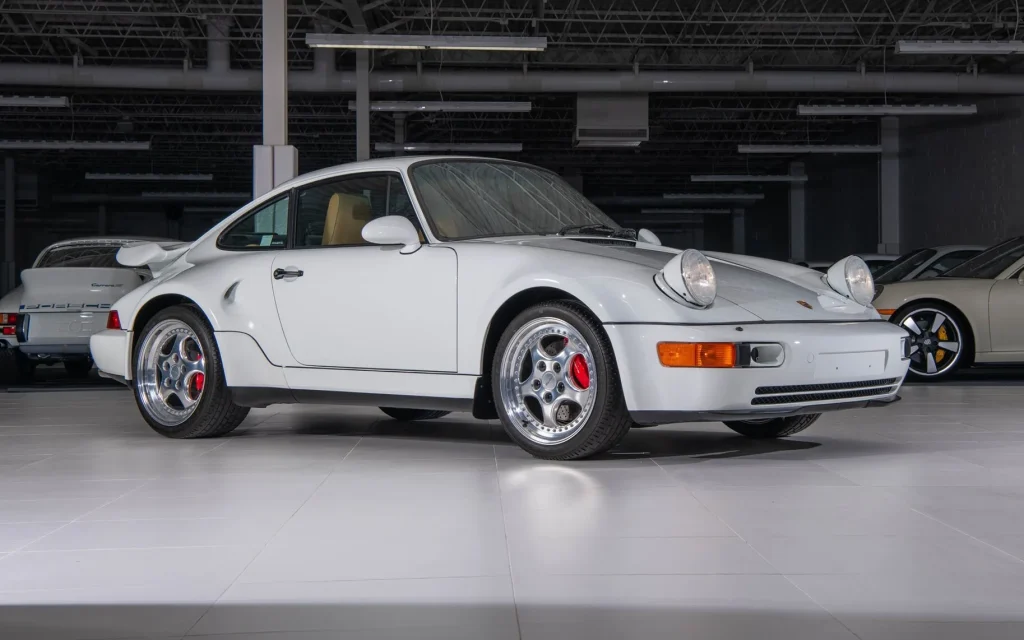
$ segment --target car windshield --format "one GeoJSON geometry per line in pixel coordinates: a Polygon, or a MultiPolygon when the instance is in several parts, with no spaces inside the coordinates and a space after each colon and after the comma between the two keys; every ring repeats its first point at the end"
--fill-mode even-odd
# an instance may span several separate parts
{"type": "Polygon", "coordinates": [[[990,248],[970,259],[947,271],[939,277],[960,278],[994,279],[1001,273],[1024,256],[1024,237],[1018,237],[1006,241],[990,248]]]}
{"type": "Polygon", "coordinates": [[[900,281],[926,262],[934,256],[937,252],[933,249],[924,248],[916,250],[905,254],[882,268],[875,275],[875,282],[881,284],[886,284],[900,281]]]}
{"type": "Polygon", "coordinates": [[[500,236],[556,234],[570,226],[597,225],[613,232],[621,230],[620,226],[558,176],[549,171],[525,165],[495,161],[469,160],[444,160],[419,164],[412,169],[411,178],[424,213],[436,236],[445,240],[500,236]]]}

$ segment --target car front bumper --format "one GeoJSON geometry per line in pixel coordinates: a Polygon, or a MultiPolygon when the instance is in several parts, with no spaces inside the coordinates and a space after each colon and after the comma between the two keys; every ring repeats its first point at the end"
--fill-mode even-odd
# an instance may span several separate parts
{"type": "Polygon", "coordinates": [[[646,425],[699,421],[743,420],[813,413],[893,402],[909,367],[905,330],[882,321],[833,323],[764,323],[708,325],[605,324],[613,346],[627,406],[636,423],[646,425]],[[739,366],[731,368],[680,368],[662,366],[656,346],[662,342],[695,343],[734,343],[741,346],[777,345],[780,355],[765,360],[769,364],[739,366]]]}

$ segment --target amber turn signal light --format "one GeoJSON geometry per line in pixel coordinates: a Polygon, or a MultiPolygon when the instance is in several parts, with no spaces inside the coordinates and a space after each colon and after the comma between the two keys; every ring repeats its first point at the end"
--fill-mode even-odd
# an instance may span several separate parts
{"type": "Polygon", "coordinates": [[[737,360],[737,352],[736,345],[732,343],[688,343],[662,342],[657,345],[659,359],[662,365],[668,367],[725,368],[735,367],[737,360]]]}
{"type": "Polygon", "coordinates": [[[880,315],[885,316],[891,316],[895,313],[895,309],[886,309],[878,308],[880,309],[876,309],[876,310],[880,315]]]}

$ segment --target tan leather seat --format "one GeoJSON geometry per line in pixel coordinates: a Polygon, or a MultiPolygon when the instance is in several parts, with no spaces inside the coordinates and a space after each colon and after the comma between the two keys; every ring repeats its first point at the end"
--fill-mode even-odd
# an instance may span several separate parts
{"type": "Polygon", "coordinates": [[[323,246],[354,245],[365,244],[361,232],[366,223],[370,221],[372,217],[369,201],[365,197],[356,195],[335,193],[331,198],[329,202],[321,244],[323,246]]]}

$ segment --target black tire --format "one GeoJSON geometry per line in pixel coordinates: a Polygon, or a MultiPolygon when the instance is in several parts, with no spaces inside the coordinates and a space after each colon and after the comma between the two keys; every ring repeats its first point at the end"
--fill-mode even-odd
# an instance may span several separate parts
{"type": "Polygon", "coordinates": [[[396,420],[406,422],[411,421],[437,419],[448,415],[450,411],[431,410],[400,408],[380,407],[381,411],[390,417],[396,420]]]}
{"type": "Polygon", "coordinates": [[[496,349],[491,368],[492,391],[499,418],[510,438],[523,449],[538,458],[552,460],[572,460],[588,458],[604,452],[617,445],[634,425],[627,409],[611,344],[600,324],[583,305],[570,301],[551,301],[530,307],[518,315],[504,331],[496,349]],[[547,317],[555,318],[568,323],[580,333],[591,349],[597,375],[597,394],[591,414],[573,437],[563,443],[547,445],[535,442],[520,432],[505,409],[501,395],[501,362],[509,343],[522,326],[531,321],[547,317]]]}
{"type": "MultiPolygon", "coordinates": [[[[915,370],[921,368],[928,368],[919,361],[920,346],[911,359],[911,365],[907,375],[908,380],[923,382],[938,382],[947,380],[959,371],[973,364],[974,354],[973,330],[965,317],[959,310],[945,303],[929,301],[923,301],[910,304],[898,310],[890,319],[893,324],[906,328],[904,323],[909,316],[934,311],[941,312],[951,321],[948,326],[959,332],[960,351],[953,355],[951,362],[945,365],[934,374],[915,370]]],[[[908,329],[913,345],[918,336],[908,329]]],[[[937,357],[937,353],[932,357],[937,357]]]]}
{"type": "Polygon", "coordinates": [[[134,379],[132,385],[136,401],[144,418],[154,431],[167,437],[178,439],[188,439],[224,436],[237,428],[249,413],[249,408],[234,404],[230,391],[226,386],[221,359],[213,331],[205,317],[198,309],[190,305],[183,305],[166,308],[157,313],[149,322],[137,338],[133,354],[134,379]],[[205,384],[198,405],[193,413],[182,423],[169,427],[155,420],[149,415],[141,398],[139,385],[140,351],[146,337],[156,325],[171,318],[187,324],[198,337],[205,361],[205,384]]]}
{"type": "Polygon", "coordinates": [[[79,379],[88,377],[93,365],[91,358],[83,358],[81,359],[64,360],[63,364],[64,368],[69,377],[79,379]]]}
{"type": "Polygon", "coordinates": [[[2,348],[0,351],[0,384],[8,385],[23,384],[31,381],[33,376],[33,367],[28,358],[17,349],[11,348],[2,348]]]}
{"type": "Polygon", "coordinates": [[[770,419],[766,421],[729,421],[724,423],[732,430],[746,437],[757,439],[767,439],[791,436],[806,429],[819,419],[821,414],[806,414],[800,415],[770,419]]]}

